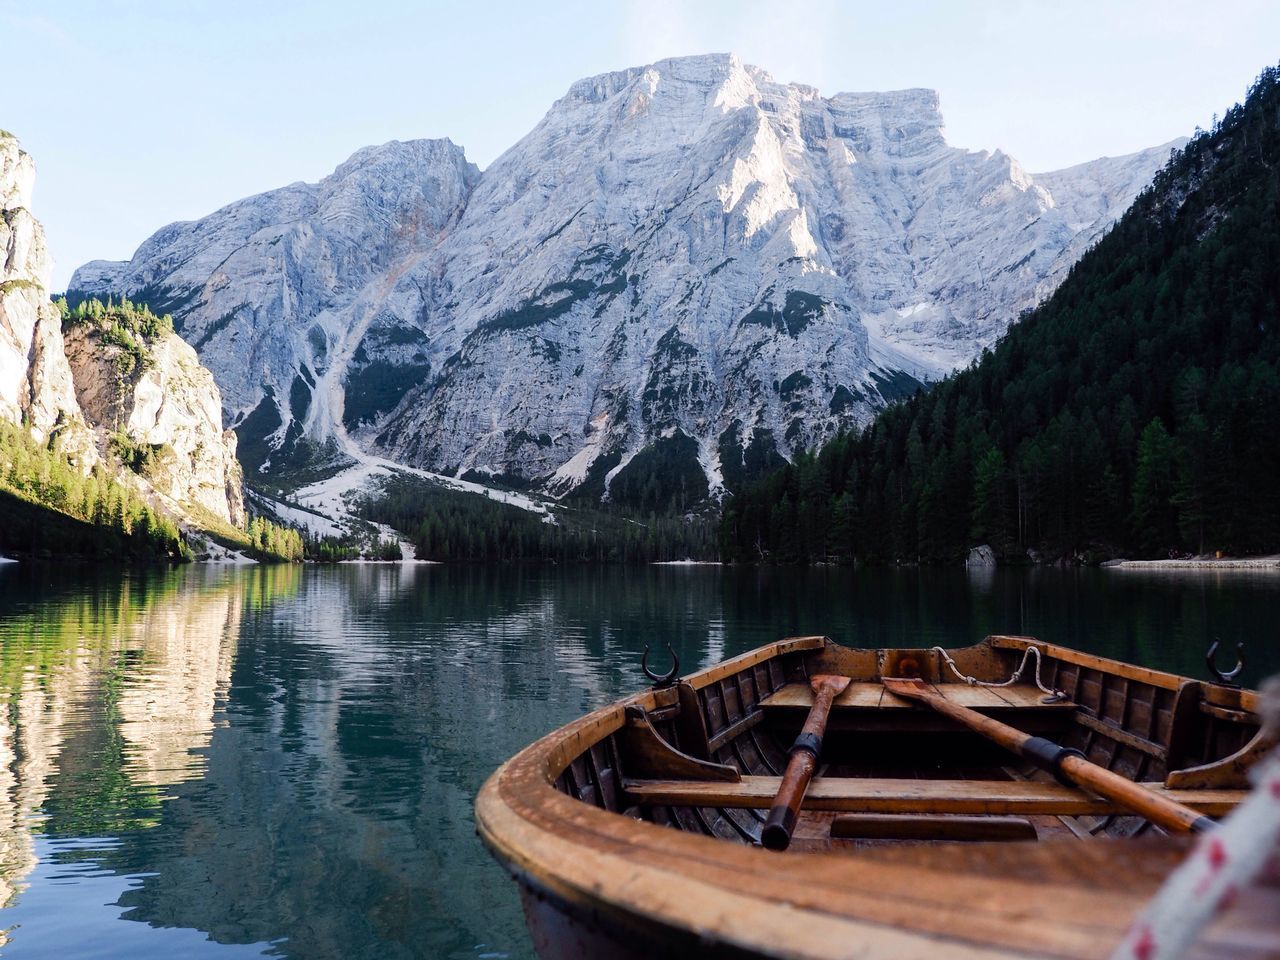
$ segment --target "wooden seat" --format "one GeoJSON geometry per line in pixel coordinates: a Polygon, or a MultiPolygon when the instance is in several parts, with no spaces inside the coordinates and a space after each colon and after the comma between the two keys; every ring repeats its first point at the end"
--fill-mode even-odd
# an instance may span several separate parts
{"type": "MultiPolygon", "coordinates": [[[[1126,809],[1108,800],[1054,782],[1020,781],[946,780],[818,777],[812,781],[804,802],[804,809],[862,813],[905,813],[926,814],[1100,816],[1126,813],[1126,809]]],[[[714,783],[667,780],[625,780],[623,789],[634,804],[730,808],[769,809],[780,787],[780,777],[744,775],[739,783],[714,783]]],[[[1246,796],[1248,792],[1213,789],[1168,789],[1157,783],[1147,783],[1148,788],[1211,816],[1225,815],[1246,796]]]]}
{"type": "MultiPolygon", "coordinates": [[[[1002,688],[979,687],[960,683],[945,683],[932,686],[948,699],[960,705],[981,711],[1028,710],[1071,714],[1077,705],[1068,701],[1044,703],[1044,694],[1033,686],[1020,685],[1002,688]]],[[[911,701],[888,694],[882,682],[853,682],[834,701],[832,710],[885,710],[904,711],[918,709],[911,701]]],[[[807,711],[813,704],[813,694],[808,684],[788,683],[760,702],[760,707],[772,710],[791,709],[807,711]]]]}

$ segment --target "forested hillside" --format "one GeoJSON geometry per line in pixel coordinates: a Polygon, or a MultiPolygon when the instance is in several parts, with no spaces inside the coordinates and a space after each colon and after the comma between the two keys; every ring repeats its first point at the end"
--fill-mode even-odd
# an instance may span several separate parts
{"type": "MultiPolygon", "coordinates": [[[[122,423],[106,424],[86,470],[84,444],[66,444],[66,435],[86,428],[81,420],[63,424],[41,443],[27,426],[0,421],[0,552],[39,558],[125,559],[139,561],[185,562],[193,559],[205,539],[264,561],[294,561],[303,559],[302,534],[255,517],[244,530],[196,503],[185,503],[183,524],[155,495],[156,488],[173,489],[166,476],[180,460],[172,445],[150,443],[129,434],[122,423]]],[[[71,339],[77,329],[94,332],[88,352],[101,355],[111,376],[99,382],[86,377],[85,392],[107,396],[104,406],[117,409],[142,374],[157,365],[157,345],[173,332],[172,319],[126,299],[106,302],[90,299],[71,306],[62,298],[56,302],[64,335],[71,339]]],[[[71,368],[84,376],[85,365],[79,361],[71,368]]]]}
{"type": "Polygon", "coordinates": [[[34,556],[128,558],[176,562],[192,559],[188,543],[172,520],[156,512],[137,492],[124,485],[101,463],[86,475],[69,461],[54,441],[51,447],[36,443],[25,429],[0,420],[0,518],[0,551],[34,556]]]}
{"type": "Polygon", "coordinates": [[[1245,100],[1177,153],[1111,232],[1080,260],[1051,299],[1022,318],[995,347],[969,368],[887,410],[862,432],[845,435],[739,492],[727,503],[722,524],[722,553],[728,560],[783,562],[820,560],[947,561],[960,559],[971,544],[990,543],[1005,559],[1024,558],[1029,548],[1051,556],[1150,556],[1213,550],[1252,553],[1280,550],[1280,200],[1280,70],[1268,68],[1245,100]]]}

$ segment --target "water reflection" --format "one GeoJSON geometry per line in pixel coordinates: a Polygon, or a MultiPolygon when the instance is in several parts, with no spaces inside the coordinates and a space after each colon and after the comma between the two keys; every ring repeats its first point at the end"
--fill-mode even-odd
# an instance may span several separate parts
{"type": "Polygon", "coordinates": [[[978,582],[964,571],[919,571],[485,568],[397,566],[180,571],[128,577],[9,569],[0,574],[0,898],[0,926],[12,931],[4,956],[83,955],[118,957],[271,954],[311,958],[529,956],[513,890],[475,840],[470,801],[486,775],[515,750],[570,718],[643,684],[637,661],[644,644],[671,641],[688,671],[789,633],[827,633],[847,643],[871,645],[958,645],[992,632],[1023,633],[1198,676],[1209,636],[1250,642],[1249,683],[1280,666],[1272,625],[1280,608],[1280,578],[1255,574],[1147,576],[1089,571],[987,571],[978,582]]]}

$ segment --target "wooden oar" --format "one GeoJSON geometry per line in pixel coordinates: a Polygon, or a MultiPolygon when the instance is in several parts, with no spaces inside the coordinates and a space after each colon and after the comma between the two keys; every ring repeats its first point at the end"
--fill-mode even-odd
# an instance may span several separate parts
{"type": "Polygon", "coordinates": [[[1156,794],[1137,783],[1087,760],[1080,751],[1063,747],[1046,739],[1028,734],[949,700],[918,679],[882,678],[883,686],[893,694],[923,702],[935,710],[1053,773],[1060,779],[1110,800],[1168,830],[1176,832],[1203,832],[1215,826],[1212,819],[1174,801],[1156,794]]]}
{"type": "Polygon", "coordinates": [[[789,761],[778,791],[762,832],[762,843],[767,849],[784,850],[788,847],[803,799],[816,769],[829,713],[834,699],[848,687],[852,678],[832,675],[816,675],[809,680],[815,699],[802,729],[791,749],[789,761]]]}

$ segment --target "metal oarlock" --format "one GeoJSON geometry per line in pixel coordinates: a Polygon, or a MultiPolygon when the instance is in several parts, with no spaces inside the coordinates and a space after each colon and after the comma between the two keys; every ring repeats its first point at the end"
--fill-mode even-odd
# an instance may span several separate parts
{"type": "Polygon", "coordinates": [[[677,681],[680,662],[678,656],[671,643],[667,641],[666,646],[672,658],[672,666],[669,672],[664,675],[656,674],[648,668],[649,643],[645,645],[641,663],[642,670],[653,683],[653,688],[664,688],[672,685],[677,681]]]}

